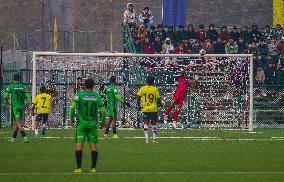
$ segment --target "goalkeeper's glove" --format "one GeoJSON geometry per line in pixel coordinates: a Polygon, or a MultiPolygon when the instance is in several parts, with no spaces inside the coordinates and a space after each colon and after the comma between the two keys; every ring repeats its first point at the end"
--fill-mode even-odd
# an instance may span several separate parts
{"type": "Polygon", "coordinates": [[[125,100],[124,105],[127,105],[125,106],[130,107],[130,104],[126,101],[125,100]]]}

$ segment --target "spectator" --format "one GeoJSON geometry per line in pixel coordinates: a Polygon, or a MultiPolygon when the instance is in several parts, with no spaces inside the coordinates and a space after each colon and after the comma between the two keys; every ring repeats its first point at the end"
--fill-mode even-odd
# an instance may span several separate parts
{"type": "Polygon", "coordinates": [[[263,84],[265,80],[265,74],[263,69],[259,66],[258,65],[257,70],[256,77],[255,77],[257,84],[263,84]]]}
{"type": "Polygon", "coordinates": [[[153,45],[150,43],[150,39],[147,37],[146,36],[144,43],[142,47],[143,47],[143,53],[148,54],[154,54],[155,53],[155,49],[153,45]]]}
{"type": "Polygon", "coordinates": [[[240,37],[237,43],[238,45],[238,54],[242,54],[247,53],[248,50],[246,49],[248,49],[247,44],[244,39],[243,37],[240,37]]]}
{"type": "Polygon", "coordinates": [[[151,25],[149,30],[147,32],[147,37],[151,38],[150,39],[150,42],[154,42],[155,36],[155,31],[157,31],[158,30],[156,26],[152,25],[151,25]]]}
{"type": "Polygon", "coordinates": [[[202,49],[202,45],[201,42],[198,41],[197,40],[193,46],[192,51],[193,54],[199,54],[200,50],[202,49]]]}
{"type": "Polygon", "coordinates": [[[139,20],[141,24],[143,24],[148,30],[153,23],[153,16],[150,9],[148,8],[150,7],[146,7],[145,6],[144,11],[141,12],[139,16],[139,20]]]}
{"type": "Polygon", "coordinates": [[[206,39],[203,44],[203,48],[206,52],[206,54],[213,54],[214,52],[214,47],[211,42],[210,39],[206,39]]]}
{"type": "Polygon", "coordinates": [[[225,46],[226,44],[220,39],[222,38],[218,38],[216,43],[214,45],[213,43],[214,49],[214,53],[217,54],[225,54],[225,46]]]}
{"type": "Polygon", "coordinates": [[[171,42],[170,38],[166,38],[165,42],[162,47],[162,52],[160,53],[165,54],[170,54],[174,51],[174,47],[171,42]]]}
{"type": "Polygon", "coordinates": [[[180,43],[181,42],[186,38],[187,34],[185,30],[184,31],[184,26],[183,25],[179,25],[179,27],[178,31],[175,32],[175,35],[177,43],[180,43]]]}
{"type": "Polygon", "coordinates": [[[271,29],[269,25],[266,25],[264,29],[264,33],[263,31],[262,36],[266,41],[270,41],[271,40],[273,35],[273,31],[271,29]]]}
{"type": "Polygon", "coordinates": [[[134,40],[134,44],[136,52],[137,53],[143,53],[143,48],[140,41],[137,39],[134,40]]]}
{"type": "Polygon", "coordinates": [[[185,54],[186,53],[184,47],[184,43],[183,42],[179,43],[179,44],[174,50],[174,54],[185,54]]]}
{"type": "Polygon", "coordinates": [[[157,29],[158,28],[156,33],[155,31],[155,35],[160,37],[161,42],[162,41],[165,41],[166,37],[166,33],[165,30],[164,30],[162,25],[161,24],[157,25],[157,29]]]}
{"type": "Polygon", "coordinates": [[[196,33],[197,33],[197,40],[201,42],[205,42],[204,41],[206,37],[206,33],[204,29],[204,25],[202,24],[198,26],[200,27],[199,28],[196,33]]]}
{"type": "Polygon", "coordinates": [[[259,32],[257,24],[254,23],[252,26],[252,31],[249,32],[249,42],[254,42],[252,41],[259,42],[259,40],[260,40],[262,36],[260,30],[259,32]]]}
{"type": "Polygon", "coordinates": [[[272,66],[274,65],[270,63],[270,65],[269,63],[265,70],[265,77],[266,75],[265,83],[269,85],[274,84],[276,84],[276,71],[274,66],[272,66]]]}
{"type": "Polygon", "coordinates": [[[280,70],[284,70],[284,36],[281,41],[279,43],[277,47],[277,52],[279,57],[278,68],[280,70]]]}
{"type": "Polygon", "coordinates": [[[190,54],[192,51],[192,46],[191,42],[187,39],[185,39],[183,40],[184,46],[184,47],[186,54],[190,54]]]}
{"type": "Polygon", "coordinates": [[[260,39],[260,42],[256,49],[257,53],[258,60],[260,65],[263,67],[265,67],[267,64],[268,58],[267,60],[269,51],[267,44],[265,43],[265,39],[260,39]]]}
{"type": "Polygon", "coordinates": [[[188,29],[186,33],[188,35],[186,35],[188,39],[192,40],[196,40],[197,38],[197,34],[195,30],[194,29],[193,25],[191,24],[189,24],[188,27],[188,29]]]}
{"type": "Polygon", "coordinates": [[[124,22],[123,20],[124,26],[129,25],[130,27],[135,26],[136,26],[137,22],[137,15],[135,10],[134,9],[134,5],[132,3],[128,3],[127,6],[127,10],[125,10],[124,15],[124,22]]]}
{"type": "Polygon", "coordinates": [[[230,37],[230,35],[228,31],[227,32],[227,27],[226,26],[222,26],[221,29],[221,30],[218,35],[218,39],[219,38],[226,44],[228,41],[230,37]]]}
{"type": "Polygon", "coordinates": [[[237,26],[233,26],[233,28],[231,32],[230,33],[230,37],[232,37],[235,42],[238,42],[239,40],[240,34],[237,29],[237,26]]]}
{"type": "Polygon", "coordinates": [[[156,35],[155,40],[153,44],[155,51],[155,53],[161,53],[162,49],[162,45],[161,40],[159,36],[157,36],[156,35]]]}
{"type": "MultiPolygon", "coordinates": [[[[264,85],[264,83],[266,76],[264,71],[261,66],[257,66],[256,77],[255,76],[256,85],[264,85]]],[[[260,95],[265,96],[267,95],[262,91],[260,89],[256,89],[256,93],[257,93],[256,97],[260,97],[260,95]]]]}
{"type": "Polygon", "coordinates": [[[267,57],[269,53],[269,50],[267,44],[265,43],[265,39],[260,39],[260,42],[257,47],[257,55],[260,56],[266,56],[267,57]]]}
{"type": "Polygon", "coordinates": [[[218,33],[215,29],[213,24],[210,24],[209,27],[209,29],[206,33],[206,39],[209,39],[213,44],[216,43],[216,42],[218,38],[218,33]]]}
{"type": "Polygon", "coordinates": [[[140,41],[144,41],[147,35],[147,30],[143,24],[142,23],[139,27],[138,32],[138,37],[140,41]]]}
{"type": "Polygon", "coordinates": [[[225,50],[226,54],[237,54],[238,52],[238,47],[237,43],[235,43],[233,38],[230,38],[229,41],[225,46],[225,50]]]}
{"type": "Polygon", "coordinates": [[[284,56],[284,38],[283,36],[277,47],[277,51],[280,55],[284,56]]]}
{"type": "Polygon", "coordinates": [[[136,32],[136,27],[132,26],[130,29],[131,38],[134,40],[138,38],[137,31],[136,32]]]}
{"type": "Polygon", "coordinates": [[[282,40],[281,39],[284,35],[282,28],[280,24],[277,24],[276,26],[276,30],[274,34],[274,36],[276,36],[278,40],[282,40]]]}
{"type": "Polygon", "coordinates": [[[167,37],[169,37],[173,45],[176,46],[176,41],[175,34],[173,26],[169,26],[168,29],[166,36],[167,37]]]}
{"type": "Polygon", "coordinates": [[[252,43],[248,45],[248,52],[249,54],[253,54],[255,57],[257,54],[256,44],[257,43],[253,42],[252,43]]]}
{"type": "Polygon", "coordinates": [[[273,63],[276,63],[278,58],[277,48],[278,44],[277,38],[276,36],[272,36],[271,42],[270,40],[268,46],[269,54],[271,57],[273,63]]]}
{"type": "Polygon", "coordinates": [[[242,26],[240,33],[240,36],[243,37],[245,42],[248,43],[249,43],[249,36],[248,27],[246,26],[242,26]]]}

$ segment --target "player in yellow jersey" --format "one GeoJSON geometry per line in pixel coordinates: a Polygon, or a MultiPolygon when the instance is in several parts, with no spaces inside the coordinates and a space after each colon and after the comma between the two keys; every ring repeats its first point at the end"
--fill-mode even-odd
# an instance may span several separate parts
{"type": "Polygon", "coordinates": [[[141,110],[141,100],[142,102],[143,121],[144,123],[144,131],[145,135],[146,143],[149,143],[149,134],[148,129],[150,122],[152,126],[153,138],[153,143],[158,143],[157,140],[157,116],[158,106],[162,107],[162,105],[158,88],[154,86],[154,77],[150,76],[149,75],[146,79],[147,85],[141,87],[137,94],[138,97],[137,102],[139,110],[141,110]]]}
{"type": "Polygon", "coordinates": [[[36,114],[35,127],[35,131],[34,136],[36,140],[38,137],[38,132],[39,124],[42,120],[42,135],[45,135],[46,131],[46,125],[48,118],[49,112],[50,114],[50,109],[52,102],[52,97],[51,95],[46,93],[46,89],[47,90],[45,86],[42,86],[40,89],[40,94],[37,95],[33,102],[31,107],[32,111],[33,114],[36,107],[36,114]]]}

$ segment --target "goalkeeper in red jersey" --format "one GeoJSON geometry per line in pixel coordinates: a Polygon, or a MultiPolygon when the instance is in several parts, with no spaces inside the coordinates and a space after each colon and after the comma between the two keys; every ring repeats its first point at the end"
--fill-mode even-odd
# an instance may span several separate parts
{"type": "Polygon", "coordinates": [[[169,114],[174,106],[176,106],[176,108],[174,114],[174,127],[176,127],[176,124],[178,120],[179,111],[183,104],[185,97],[187,93],[188,87],[190,87],[191,83],[191,82],[186,80],[185,77],[184,72],[183,70],[178,78],[178,86],[174,94],[174,100],[171,104],[171,105],[167,107],[165,115],[165,124],[166,122],[169,114]]]}

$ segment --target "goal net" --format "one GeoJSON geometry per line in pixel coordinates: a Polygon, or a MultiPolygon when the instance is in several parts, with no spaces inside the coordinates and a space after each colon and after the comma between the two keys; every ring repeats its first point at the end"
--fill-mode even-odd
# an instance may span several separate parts
{"type": "Polygon", "coordinates": [[[202,56],[193,54],[186,54],[182,55],[172,54],[168,55],[158,54],[149,55],[143,54],[115,53],[66,53],[44,52],[33,52],[32,96],[35,97],[38,92],[41,85],[48,85],[48,88],[55,98],[56,102],[50,114],[49,125],[57,128],[69,126],[69,112],[70,104],[74,95],[80,90],[80,79],[93,78],[95,82],[95,90],[103,95],[102,89],[109,84],[109,77],[113,75],[117,77],[117,88],[121,96],[128,100],[131,105],[130,109],[119,105],[118,120],[118,127],[125,128],[140,128],[142,125],[142,114],[136,110],[136,93],[145,82],[146,75],[151,75],[155,77],[155,84],[159,89],[164,107],[159,109],[158,113],[159,127],[164,128],[171,128],[172,114],[170,112],[168,124],[164,124],[165,109],[173,100],[173,95],[177,87],[176,82],[181,71],[185,71],[186,79],[191,81],[192,85],[189,89],[180,112],[177,126],[178,128],[239,129],[247,129],[252,130],[253,114],[253,99],[252,95],[253,77],[252,55],[206,55],[202,56]]]}

